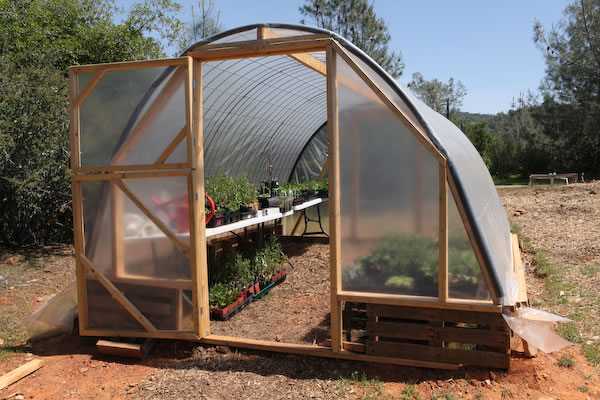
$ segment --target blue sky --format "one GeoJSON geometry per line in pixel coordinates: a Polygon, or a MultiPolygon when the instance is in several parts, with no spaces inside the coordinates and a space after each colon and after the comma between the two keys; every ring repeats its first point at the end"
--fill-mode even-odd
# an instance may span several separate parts
{"type": "MultiPolygon", "coordinates": [[[[419,72],[428,80],[435,78],[445,81],[450,77],[462,81],[468,91],[462,109],[469,112],[492,113],[508,110],[513,98],[530,89],[536,91],[544,74],[545,66],[542,54],[533,43],[533,25],[535,17],[548,29],[561,19],[563,10],[570,1],[564,0],[402,0],[375,0],[375,12],[385,19],[392,37],[391,48],[402,53],[406,67],[399,81],[406,86],[414,72],[419,72]]],[[[259,22],[278,22],[299,23],[301,16],[297,8],[305,2],[301,0],[214,0],[216,9],[220,10],[221,21],[226,29],[259,22]]],[[[198,10],[197,0],[177,0],[183,7],[180,19],[191,22],[191,10],[192,4],[198,10]]],[[[132,0],[116,1],[126,7],[132,0]]],[[[169,48],[166,53],[173,54],[177,49],[169,48]]]]}

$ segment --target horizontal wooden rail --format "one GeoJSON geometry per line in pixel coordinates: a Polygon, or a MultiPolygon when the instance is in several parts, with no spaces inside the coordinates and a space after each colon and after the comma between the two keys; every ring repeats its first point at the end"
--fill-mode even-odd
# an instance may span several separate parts
{"type": "Polygon", "coordinates": [[[160,67],[179,65],[187,65],[187,57],[180,57],[176,58],[160,59],[150,60],[130,61],[109,63],[95,64],[71,66],[68,70],[79,73],[102,71],[110,71],[145,68],[160,67]]]}
{"type": "Polygon", "coordinates": [[[342,291],[338,293],[338,300],[362,303],[392,305],[429,308],[454,310],[475,311],[479,311],[495,313],[502,313],[502,307],[491,302],[456,299],[449,298],[446,303],[440,302],[437,297],[414,296],[372,293],[342,291]]]}

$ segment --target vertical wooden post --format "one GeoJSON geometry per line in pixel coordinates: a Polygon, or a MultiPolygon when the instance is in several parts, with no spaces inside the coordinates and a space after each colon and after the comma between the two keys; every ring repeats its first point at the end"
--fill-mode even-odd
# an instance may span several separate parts
{"type": "Polygon", "coordinates": [[[123,221],[124,215],[124,204],[123,193],[112,180],[109,187],[111,210],[111,225],[112,257],[113,272],[116,277],[124,276],[125,272],[124,223],[123,221]]]}
{"type": "Polygon", "coordinates": [[[439,164],[439,169],[439,283],[438,292],[439,302],[446,303],[448,299],[448,214],[447,175],[446,165],[439,164]]]}
{"type": "MultiPolygon", "coordinates": [[[[88,314],[86,281],[85,268],[80,259],[85,247],[82,202],[81,183],[72,179],[72,203],[74,235],[74,245],[76,268],[77,287],[79,328],[80,332],[84,332],[88,327],[88,314]]],[[[69,70],[69,90],[70,112],[70,133],[71,155],[71,167],[74,171],[79,168],[81,164],[80,159],[80,123],[79,108],[73,106],[78,95],[78,79],[77,75],[73,70],[69,70]]]]}
{"type": "Polygon", "coordinates": [[[342,348],[342,332],[341,303],[338,299],[338,293],[341,289],[341,249],[340,226],[340,182],[339,159],[339,134],[337,81],[336,76],[336,55],[331,45],[328,45],[326,55],[327,79],[327,106],[329,147],[328,151],[329,157],[329,183],[330,197],[329,214],[330,236],[330,277],[331,312],[330,316],[332,352],[340,352],[342,348]]]}
{"type": "Polygon", "coordinates": [[[188,66],[189,70],[187,81],[190,96],[185,98],[189,105],[187,118],[190,129],[188,137],[188,152],[192,168],[188,181],[188,189],[190,221],[190,239],[193,294],[194,329],[196,336],[203,337],[210,335],[210,325],[208,303],[208,275],[206,245],[205,216],[204,209],[204,170],[203,147],[203,117],[202,94],[202,69],[201,62],[190,57],[188,66]]]}

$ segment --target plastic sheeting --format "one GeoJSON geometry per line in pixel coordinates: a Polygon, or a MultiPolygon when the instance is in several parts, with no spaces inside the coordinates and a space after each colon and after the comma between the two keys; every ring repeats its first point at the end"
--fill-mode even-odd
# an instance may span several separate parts
{"type": "MultiPolygon", "coordinates": [[[[273,57],[250,58],[203,63],[203,102],[205,175],[216,176],[223,172],[236,176],[244,172],[255,185],[267,178],[267,168],[272,165],[273,179],[284,181],[288,178],[299,155],[309,140],[327,119],[325,77],[287,56],[271,56],[273,57]]],[[[311,53],[315,58],[324,60],[324,53],[311,53]]]]}
{"type": "Polygon", "coordinates": [[[49,300],[25,319],[24,324],[30,339],[34,341],[64,333],[69,335],[73,329],[74,319],[77,313],[77,295],[76,284],[74,281],[64,290],[49,300]]]}
{"type": "Polygon", "coordinates": [[[439,251],[436,239],[439,235],[439,196],[437,184],[429,185],[424,182],[438,182],[438,163],[389,109],[386,105],[371,95],[370,89],[341,57],[337,56],[337,72],[345,78],[338,81],[338,96],[340,147],[340,208],[342,268],[342,288],[346,291],[354,291],[429,296],[437,296],[438,258],[439,251]]]}
{"type": "Polygon", "coordinates": [[[573,344],[562,338],[552,331],[552,325],[558,322],[567,322],[571,320],[550,313],[528,307],[522,307],[517,309],[513,316],[502,315],[512,330],[531,345],[547,353],[557,351],[567,346],[573,344]]]}

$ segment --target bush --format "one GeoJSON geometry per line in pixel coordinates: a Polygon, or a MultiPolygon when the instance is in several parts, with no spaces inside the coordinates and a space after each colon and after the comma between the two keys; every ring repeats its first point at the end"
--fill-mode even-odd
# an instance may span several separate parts
{"type": "Polygon", "coordinates": [[[68,118],[67,82],[62,73],[43,63],[37,66],[22,68],[10,62],[1,62],[0,67],[0,206],[0,240],[9,245],[22,245],[26,243],[42,244],[47,241],[66,241],[72,239],[71,189],[69,164],[70,160],[68,118]]]}

